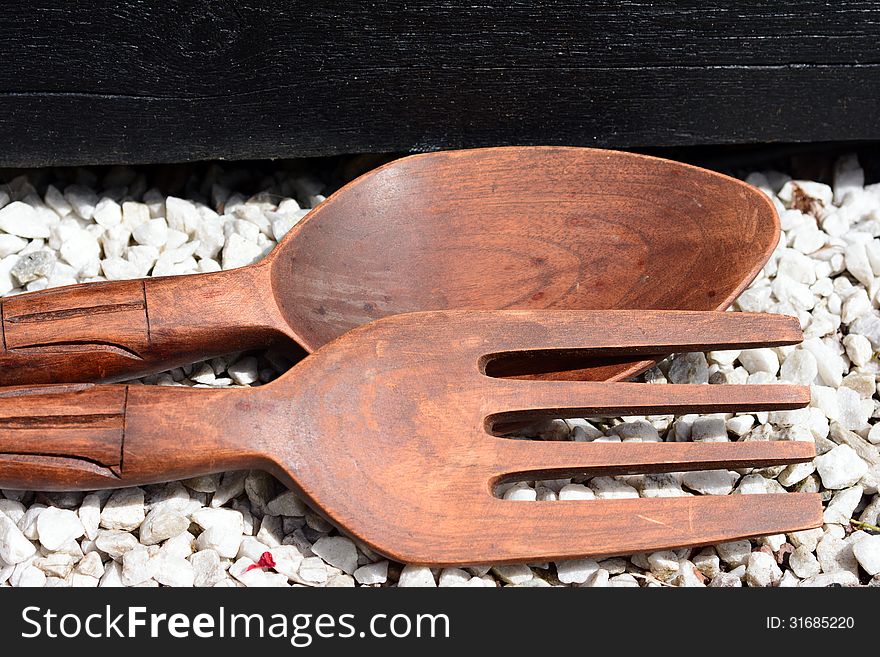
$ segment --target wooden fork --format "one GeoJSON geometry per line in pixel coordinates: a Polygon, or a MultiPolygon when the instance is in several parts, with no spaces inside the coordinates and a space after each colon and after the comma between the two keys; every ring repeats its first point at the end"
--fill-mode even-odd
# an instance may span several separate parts
{"type": "Polygon", "coordinates": [[[377,551],[402,562],[441,565],[568,559],[709,544],[757,535],[801,530],[822,525],[822,509],[817,494],[740,495],[582,501],[513,502],[495,497],[492,487],[504,481],[727,468],[761,467],[810,460],[816,452],[809,442],[676,443],[588,443],[511,440],[494,434],[498,423],[546,418],[790,409],[809,403],[808,387],[787,385],[661,385],[507,379],[490,377],[491,365],[510,357],[538,359],[563,355],[651,355],[682,351],[792,344],[803,338],[797,321],[789,317],[738,313],[674,311],[440,311],[389,317],[352,331],[311,355],[273,383],[259,388],[211,390],[144,386],[80,384],[0,389],[0,487],[36,489],[90,489],[145,484],[239,468],[265,468],[281,478],[341,529],[377,551]]]}

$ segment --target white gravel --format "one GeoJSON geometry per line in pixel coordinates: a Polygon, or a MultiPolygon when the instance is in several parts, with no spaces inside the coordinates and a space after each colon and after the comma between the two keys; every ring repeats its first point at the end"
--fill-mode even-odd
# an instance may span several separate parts
{"type": "MultiPolygon", "coordinates": [[[[880,512],[880,403],[877,392],[880,334],[880,185],[866,186],[857,160],[849,155],[836,163],[834,185],[793,180],[779,172],[752,173],[746,179],[771,197],[780,214],[784,235],[769,263],[732,309],[797,316],[805,332],[805,343],[792,347],[676,355],[643,375],[650,384],[794,382],[813,385],[812,407],[798,411],[551,421],[531,431],[545,439],[585,441],[695,440],[700,441],[801,439],[815,441],[819,455],[813,463],[765,469],[528,482],[499,488],[499,494],[510,500],[576,500],[803,491],[820,492],[826,503],[824,528],[698,549],[687,549],[601,560],[441,569],[390,563],[366,547],[343,537],[276,480],[262,472],[230,472],[168,484],[90,493],[46,493],[3,490],[0,499],[0,586],[779,586],[880,585],[880,536],[874,535],[880,512]]],[[[176,196],[166,196],[149,186],[143,172],[114,167],[102,179],[89,170],[17,177],[0,189],[0,294],[9,295],[77,282],[215,271],[246,265],[260,259],[328,192],[315,177],[279,172],[262,178],[244,170],[212,168],[189,179],[176,196]]],[[[141,383],[186,386],[251,386],[268,382],[291,365],[283,352],[234,354],[144,378],[141,383]]]]}

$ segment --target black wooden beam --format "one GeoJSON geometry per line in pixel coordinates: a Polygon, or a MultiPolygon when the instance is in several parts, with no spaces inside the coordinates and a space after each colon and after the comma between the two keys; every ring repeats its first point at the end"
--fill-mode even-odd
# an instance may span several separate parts
{"type": "Polygon", "coordinates": [[[270,158],[355,152],[410,151],[503,144],[565,144],[632,147],[731,143],[880,140],[880,2],[596,2],[407,2],[403,1],[318,3],[304,0],[130,0],[106,1],[6,0],[0,19],[0,166],[270,158]]]}

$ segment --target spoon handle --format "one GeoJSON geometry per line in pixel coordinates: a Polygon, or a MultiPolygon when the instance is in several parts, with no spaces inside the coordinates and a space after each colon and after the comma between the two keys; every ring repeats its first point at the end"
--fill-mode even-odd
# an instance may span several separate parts
{"type": "Polygon", "coordinates": [[[15,296],[2,300],[0,311],[3,344],[0,353],[0,385],[123,380],[211,357],[266,344],[278,339],[285,324],[278,314],[263,268],[252,266],[235,270],[197,275],[81,284],[15,296]]]}
{"type": "Polygon", "coordinates": [[[266,467],[266,460],[260,452],[261,417],[273,409],[270,395],[257,395],[257,389],[199,389],[161,386],[70,384],[49,386],[20,386],[0,389],[0,488],[35,490],[88,490],[138,485],[181,479],[227,470],[266,467]]]}

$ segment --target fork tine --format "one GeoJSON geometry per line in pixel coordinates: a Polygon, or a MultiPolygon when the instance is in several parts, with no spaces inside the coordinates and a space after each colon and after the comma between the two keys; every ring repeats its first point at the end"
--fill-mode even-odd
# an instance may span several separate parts
{"type": "Polygon", "coordinates": [[[690,384],[658,385],[639,383],[617,383],[492,379],[487,425],[490,429],[496,424],[523,420],[597,416],[677,414],[796,409],[810,403],[810,389],[806,386],[779,384],[753,385],[712,385],[690,384]]]}
{"type": "Polygon", "coordinates": [[[789,316],[758,313],[737,313],[692,311],[637,310],[559,311],[507,311],[483,314],[480,318],[480,332],[488,337],[486,344],[491,344],[493,353],[558,350],[600,351],[603,357],[625,354],[663,354],[675,351],[699,351],[793,344],[802,341],[803,335],[798,320],[789,316]]]}
{"type": "Polygon", "coordinates": [[[585,501],[519,502],[496,500],[489,505],[490,513],[482,530],[492,550],[484,558],[492,563],[535,560],[559,560],[590,556],[594,557],[712,544],[750,537],[804,530],[822,525],[822,508],[819,494],[787,493],[750,496],[745,495],[625,499],[585,501]]]}
{"type": "Polygon", "coordinates": [[[551,479],[583,475],[592,476],[670,472],[711,469],[734,469],[746,467],[766,467],[810,460],[816,456],[815,444],[803,441],[770,441],[679,443],[648,442],[642,443],[590,443],[527,441],[498,438],[496,447],[498,479],[505,480],[551,479]]]}

